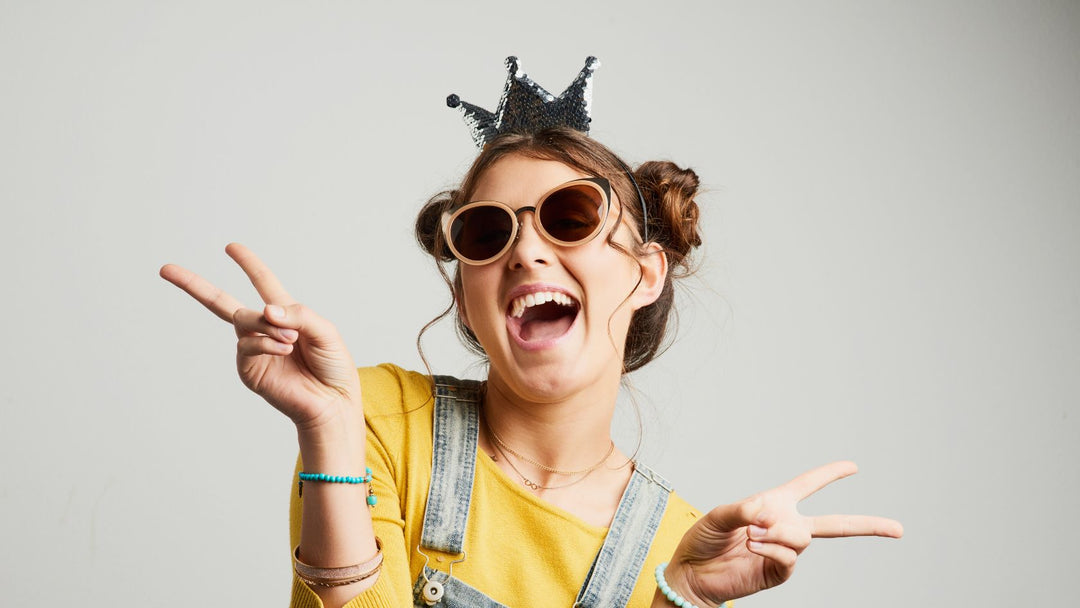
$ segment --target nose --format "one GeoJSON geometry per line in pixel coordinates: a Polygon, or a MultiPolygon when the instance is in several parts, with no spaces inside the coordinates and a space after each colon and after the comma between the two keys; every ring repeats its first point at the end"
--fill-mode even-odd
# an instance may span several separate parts
{"type": "Polygon", "coordinates": [[[553,257],[551,245],[539,232],[535,226],[536,216],[534,207],[529,206],[520,208],[514,212],[518,222],[517,235],[507,258],[507,264],[510,269],[520,269],[538,266],[545,266],[549,265],[553,257]],[[527,215],[523,213],[527,211],[533,212],[527,215]]]}

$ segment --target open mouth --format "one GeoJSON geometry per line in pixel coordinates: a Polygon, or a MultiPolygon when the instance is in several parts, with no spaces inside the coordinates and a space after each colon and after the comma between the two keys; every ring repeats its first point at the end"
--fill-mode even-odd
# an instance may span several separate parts
{"type": "Polygon", "coordinates": [[[563,292],[541,291],[517,297],[510,303],[507,313],[507,324],[513,336],[524,346],[543,346],[567,334],[577,318],[581,306],[578,302],[563,292]]]}

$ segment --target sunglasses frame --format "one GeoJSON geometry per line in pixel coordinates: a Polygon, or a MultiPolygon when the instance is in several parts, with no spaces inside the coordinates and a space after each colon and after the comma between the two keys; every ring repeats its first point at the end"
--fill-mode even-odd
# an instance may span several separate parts
{"type": "Polygon", "coordinates": [[[444,240],[456,259],[463,263],[476,266],[488,264],[496,260],[506,253],[517,241],[521,230],[520,214],[527,211],[533,212],[534,216],[533,226],[542,237],[557,245],[568,247],[582,245],[589,242],[602,232],[607,222],[611,207],[611,188],[609,180],[602,177],[589,177],[572,180],[556,186],[542,195],[536,205],[522,207],[516,210],[503,202],[491,200],[470,201],[451,212],[444,212],[442,220],[442,227],[444,240]],[[573,241],[563,241],[552,236],[538,219],[543,204],[556,192],[576,185],[587,185],[601,194],[603,205],[600,221],[595,229],[586,237],[573,241]],[[450,230],[453,223],[462,213],[478,207],[497,207],[507,212],[511,217],[512,231],[506,243],[496,254],[483,260],[473,260],[462,255],[454,245],[450,230]]]}

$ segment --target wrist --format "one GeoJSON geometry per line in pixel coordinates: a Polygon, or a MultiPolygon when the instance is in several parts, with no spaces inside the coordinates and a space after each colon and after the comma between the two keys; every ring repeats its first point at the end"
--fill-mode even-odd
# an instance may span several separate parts
{"type": "Polygon", "coordinates": [[[297,426],[297,437],[302,461],[306,469],[330,474],[347,475],[360,474],[366,465],[365,451],[366,445],[366,427],[360,414],[358,407],[351,411],[347,408],[341,408],[335,415],[326,418],[317,425],[297,426]]]}
{"type": "MultiPolygon", "coordinates": [[[[676,562],[659,564],[654,572],[657,584],[656,599],[660,600],[659,606],[676,606],[682,608],[711,608],[717,606],[723,606],[725,602],[716,603],[700,597],[695,591],[694,586],[689,579],[689,569],[676,562]]],[[[658,605],[654,600],[653,606],[658,605]]]]}

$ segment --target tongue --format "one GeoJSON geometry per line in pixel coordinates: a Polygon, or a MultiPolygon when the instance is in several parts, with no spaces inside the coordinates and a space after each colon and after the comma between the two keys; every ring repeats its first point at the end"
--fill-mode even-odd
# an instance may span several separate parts
{"type": "Polygon", "coordinates": [[[566,333],[570,327],[574,318],[573,309],[552,303],[548,303],[543,305],[532,307],[526,310],[522,318],[520,329],[521,338],[526,341],[540,341],[555,338],[566,333]]]}
{"type": "Polygon", "coordinates": [[[550,339],[563,335],[570,327],[572,319],[568,316],[552,320],[545,320],[527,321],[522,324],[521,329],[521,337],[526,341],[536,341],[550,339]]]}

